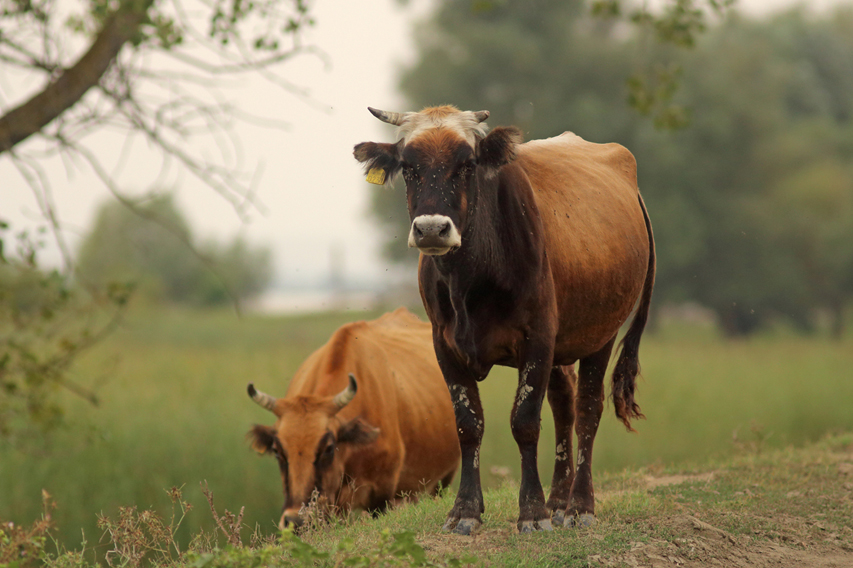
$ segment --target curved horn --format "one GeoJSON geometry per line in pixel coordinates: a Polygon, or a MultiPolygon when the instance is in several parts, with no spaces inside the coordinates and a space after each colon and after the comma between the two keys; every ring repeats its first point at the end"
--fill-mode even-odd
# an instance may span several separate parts
{"type": "Polygon", "coordinates": [[[368,107],[368,110],[377,118],[382,121],[399,127],[405,120],[405,115],[402,113],[389,112],[368,107]]]}
{"type": "Polygon", "coordinates": [[[348,375],[349,379],[349,383],[346,388],[334,397],[333,402],[338,409],[339,410],[345,407],[349,403],[350,403],[357,393],[357,383],[354,375],[351,373],[348,375]]]}
{"type": "Polygon", "coordinates": [[[270,411],[274,411],[277,400],[276,398],[255,389],[253,383],[249,383],[247,389],[249,395],[257,404],[270,411]]]}
{"type": "Polygon", "coordinates": [[[483,110],[481,111],[477,111],[473,113],[475,117],[478,121],[478,123],[482,122],[489,118],[490,114],[491,113],[487,110],[483,110]]]}

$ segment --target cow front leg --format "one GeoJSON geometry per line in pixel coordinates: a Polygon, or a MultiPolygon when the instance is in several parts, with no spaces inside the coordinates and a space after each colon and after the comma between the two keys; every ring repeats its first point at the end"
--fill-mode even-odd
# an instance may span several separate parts
{"type": "Polygon", "coordinates": [[[566,366],[554,366],[551,371],[547,393],[547,397],[554,418],[556,454],[550,495],[545,507],[551,512],[552,521],[562,526],[564,522],[566,509],[568,508],[571,488],[574,477],[573,445],[572,441],[575,417],[575,393],[577,378],[573,364],[566,366]]]}
{"type": "Polygon", "coordinates": [[[457,432],[461,453],[461,466],[460,487],[454,504],[442,529],[463,535],[470,535],[482,525],[481,515],[485,511],[480,476],[480,449],[484,428],[483,412],[476,379],[455,365],[449,363],[439,355],[439,362],[449,389],[455,413],[457,432]]]}
{"type": "Polygon", "coordinates": [[[551,516],[545,505],[545,498],[538,471],[537,457],[540,428],[541,410],[551,372],[553,355],[553,344],[543,342],[529,347],[519,371],[519,381],[511,418],[512,431],[521,455],[521,485],[519,493],[519,516],[517,524],[519,532],[532,532],[537,530],[552,531],[551,516]]]}
{"type": "Polygon", "coordinates": [[[374,486],[370,491],[369,502],[366,508],[369,513],[374,517],[386,512],[390,508],[394,506],[397,501],[396,496],[396,488],[398,484],[399,476],[399,466],[397,475],[390,476],[381,483],[374,486]]]}
{"type": "Polygon", "coordinates": [[[589,526],[595,523],[594,490],[592,476],[592,459],[594,442],[604,405],[604,376],[615,339],[615,336],[599,351],[581,360],[579,373],[576,406],[576,432],[578,443],[577,468],[572,486],[569,505],[565,521],[565,526],[589,526]]]}

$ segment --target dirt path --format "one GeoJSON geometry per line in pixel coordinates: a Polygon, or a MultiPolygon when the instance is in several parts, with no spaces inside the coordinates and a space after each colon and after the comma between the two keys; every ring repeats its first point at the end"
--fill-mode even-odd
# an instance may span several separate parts
{"type": "Polygon", "coordinates": [[[634,543],[630,552],[606,558],[598,555],[589,556],[589,561],[604,566],[624,566],[657,568],[679,566],[687,568],[716,566],[736,568],[776,568],[780,567],[815,568],[853,568],[853,552],[829,543],[790,542],[790,546],[773,543],[756,543],[745,537],[737,538],[690,515],[681,515],[668,520],[670,527],[683,536],[672,542],[657,539],[647,543],[634,543]]]}
{"type": "MultiPolygon", "coordinates": [[[[758,542],[746,536],[736,537],[689,514],[683,514],[664,519],[662,525],[681,537],[669,540],[655,539],[645,543],[635,542],[629,552],[613,556],[591,555],[588,561],[603,566],[622,566],[659,568],[676,566],[688,568],[718,566],[736,568],[853,568],[853,549],[840,538],[852,532],[848,526],[839,526],[823,522],[817,518],[806,519],[781,515],[773,518],[780,528],[773,534],[780,542],[758,542]]],[[[711,482],[715,477],[715,471],[696,475],[677,475],[645,478],[647,490],[678,485],[690,482],[711,482]]],[[[841,477],[853,474],[853,465],[843,460],[836,469],[841,477]]],[[[845,482],[841,488],[853,490],[851,484],[845,482]]],[[[789,496],[796,498],[802,496],[795,490],[789,496]]],[[[846,500],[853,498],[853,491],[849,495],[841,495],[846,500]]],[[[747,515],[751,514],[742,511],[738,514],[747,515]]]]}

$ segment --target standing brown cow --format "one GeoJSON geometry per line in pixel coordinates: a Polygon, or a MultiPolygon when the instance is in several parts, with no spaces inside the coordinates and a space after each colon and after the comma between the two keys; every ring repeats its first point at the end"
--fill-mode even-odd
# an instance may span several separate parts
{"type": "Polygon", "coordinates": [[[631,153],[618,144],[592,144],[569,132],[558,137],[521,144],[521,132],[513,127],[496,129],[486,135],[488,111],[462,112],[450,105],[401,114],[369,109],[379,119],[400,127],[400,139],[396,144],[360,143],[353,152],[373,180],[390,180],[400,171],[405,179],[411,226],[408,245],[420,249],[419,287],[433,330],[434,348],[453,400],[462,455],[462,474],[459,492],[444,528],[468,535],[479,526],[484,508],[479,471],[479,452],[483,431],[483,413],[477,386],[495,364],[518,368],[519,378],[511,419],[512,431],[522,456],[519,531],[551,530],[551,517],[570,525],[594,522],[594,497],[591,468],[593,445],[604,403],[603,377],[619,330],[639,302],[613,373],[612,393],[616,414],[630,430],[630,419],[642,416],[634,398],[639,343],[646,323],[654,280],[655,260],[652,228],[636,182],[636,163],[631,153]],[[546,392],[555,418],[557,454],[550,498],[546,504],[536,465],[541,406],[546,392]],[[572,427],[578,438],[577,472],[572,461],[572,427]],[[572,366],[580,360],[579,378],[572,366]]]}
{"type": "Polygon", "coordinates": [[[249,433],[254,449],[261,453],[272,453],[279,462],[285,498],[280,527],[303,525],[303,509],[314,497],[322,510],[345,515],[351,508],[382,512],[392,500],[424,492],[434,495],[440,486],[449,486],[458,465],[460,452],[454,428],[454,416],[449,394],[433,352],[431,326],[402,308],[374,320],[345,324],[301,365],[291,381],[285,397],[276,399],[248,385],[250,398],[276,415],[274,427],[256,425],[249,433]]]}

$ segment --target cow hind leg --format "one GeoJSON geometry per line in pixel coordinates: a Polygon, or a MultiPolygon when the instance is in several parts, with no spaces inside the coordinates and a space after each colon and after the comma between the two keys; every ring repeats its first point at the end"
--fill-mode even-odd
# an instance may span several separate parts
{"type": "Polygon", "coordinates": [[[574,479],[573,444],[572,442],[575,418],[575,393],[577,377],[573,364],[567,366],[554,366],[551,371],[547,394],[547,398],[554,418],[555,432],[556,454],[550,494],[546,506],[551,513],[553,522],[562,525],[565,519],[565,512],[569,504],[571,486],[574,479]]]}
{"type": "Polygon", "coordinates": [[[564,524],[568,526],[587,526],[594,523],[594,490],[592,476],[592,459],[594,442],[604,405],[604,376],[615,340],[615,336],[602,349],[580,361],[576,405],[575,428],[578,442],[577,465],[571,489],[569,503],[564,524]]]}

